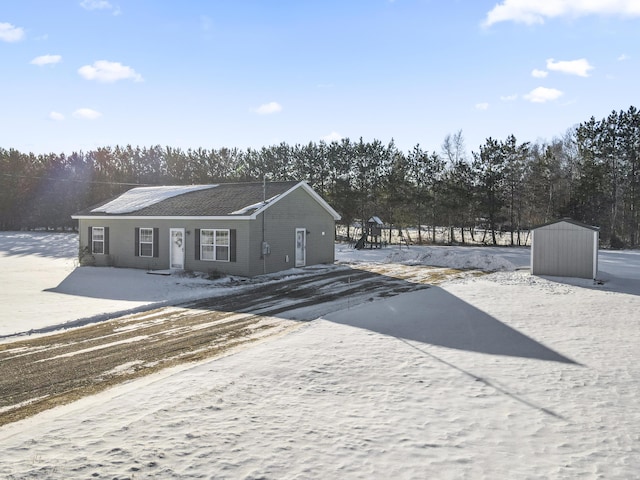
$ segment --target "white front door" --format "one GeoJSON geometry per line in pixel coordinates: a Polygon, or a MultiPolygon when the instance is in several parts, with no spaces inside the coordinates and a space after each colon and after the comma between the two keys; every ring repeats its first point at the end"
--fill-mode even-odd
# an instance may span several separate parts
{"type": "Polygon", "coordinates": [[[184,228],[170,228],[170,269],[184,269],[184,260],[185,256],[184,241],[185,232],[184,228]]]}
{"type": "Polygon", "coordinates": [[[296,242],[295,265],[297,267],[306,266],[306,228],[296,228],[296,242]]]}

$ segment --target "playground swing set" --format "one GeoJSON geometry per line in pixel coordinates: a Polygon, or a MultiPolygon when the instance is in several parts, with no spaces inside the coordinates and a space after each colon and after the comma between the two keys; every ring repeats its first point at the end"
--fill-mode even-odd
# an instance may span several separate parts
{"type": "Polygon", "coordinates": [[[370,249],[376,248],[377,249],[383,247],[382,233],[383,223],[379,217],[373,215],[363,227],[363,234],[354,246],[354,248],[360,250],[368,247],[370,249]]]}

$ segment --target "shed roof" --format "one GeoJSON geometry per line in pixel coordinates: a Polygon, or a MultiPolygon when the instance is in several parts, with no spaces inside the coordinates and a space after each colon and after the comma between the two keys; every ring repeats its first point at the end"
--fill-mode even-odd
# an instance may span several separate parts
{"type": "Polygon", "coordinates": [[[314,191],[304,182],[288,181],[290,182],[269,182],[225,183],[210,185],[182,186],[136,187],[114,198],[83,210],[72,216],[73,219],[92,217],[228,217],[242,218],[253,217],[297,188],[305,188],[336,220],[341,217],[314,191]]]}
{"type": "Polygon", "coordinates": [[[532,229],[534,230],[560,223],[567,223],[587,229],[594,231],[599,231],[600,229],[599,227],[590,225],[574,220],[570,218],[563,218],[558,220],[552,221],[538,226],[532,229]]]}

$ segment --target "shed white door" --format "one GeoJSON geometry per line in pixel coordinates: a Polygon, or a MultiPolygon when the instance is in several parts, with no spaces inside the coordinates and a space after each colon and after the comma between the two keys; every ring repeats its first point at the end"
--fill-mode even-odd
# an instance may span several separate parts
{"type": "Polygon", "coordinates": [[[296,228],[296,242],[295,265],[297,267],[306,266],[306,228],[296,228]]]}
{"type": "Polygon", "coordinates": [[[184,269],[184,260],[185,256],[184,243],[184,238],[185,232],[184,228],[170,228],[170,269],[184,269]]]}

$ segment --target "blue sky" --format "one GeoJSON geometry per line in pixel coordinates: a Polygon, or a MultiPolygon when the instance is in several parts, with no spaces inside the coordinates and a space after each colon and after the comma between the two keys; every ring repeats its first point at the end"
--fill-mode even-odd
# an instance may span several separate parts
{"type": "Polygon", "coordinates": [[[521,142],[553,139],[577,123],[639,105],[640,2],[636,0],[305,0],[291,1],[29,0],[4,1],[0,9],[0,57],[2,64],[0,123],[0,147],[35,153],[83,151],[109,145],[171,146],[185,148],[258,147],[284,142],[292,144],[343,138],[390,141],[406,152],[417,144],[438,152],[446,135],[462,130],[468,151],[475,150],[489,137],[502,140],[512,133],[521,142]]]}

